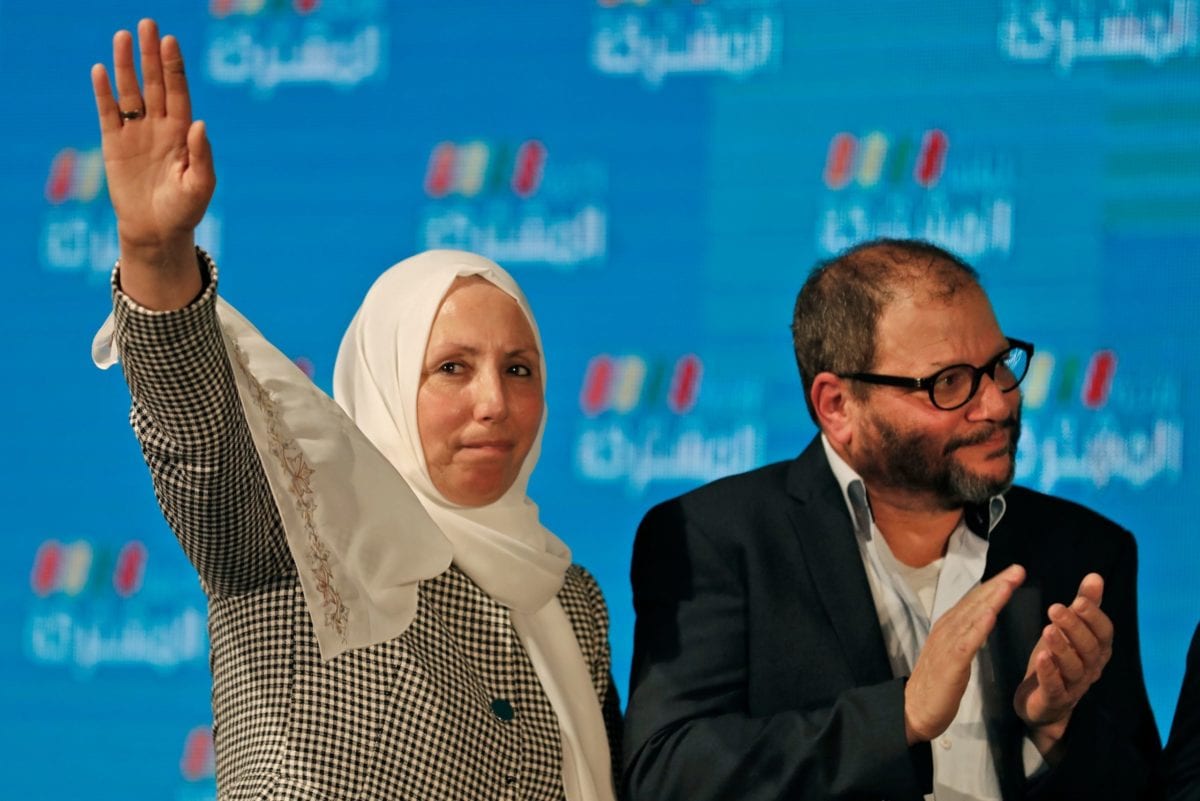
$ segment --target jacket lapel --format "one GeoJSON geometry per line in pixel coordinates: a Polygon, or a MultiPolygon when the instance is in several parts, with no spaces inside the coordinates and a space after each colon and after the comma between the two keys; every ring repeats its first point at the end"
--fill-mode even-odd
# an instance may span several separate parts
{"type": "MultiPolygon", "coordinates": [[[[989,710],[989,718],[998,722],[998,730],[995,735],[1001,744],[997,770],[1004,798],[1019,798],[1023,796],[1024,766],[1021,758],[1024,727],[1013,708],[1013,698],[1026,670],[1028,658],[1040,637],[1043,626],[1042,593],[1038,586],[1028,583],[1017,589],[997,618],[996,624],[988,641],[988,649],[994,674],[996,692],[990,700],[999,706],[996,710],[989,710]]],[[[983,580],[987,580],[1016,561],[1005,524],[1002,520],[990,537],[987,564],[983,580]]]]}
{"type": "Polygon", "coordinates": [[[857,683],[866,685],[893,678],[882,632],[850,518],[842,493],[831,470],[818,436],[790,467],[787,480],[788,493],[797,501],[788,511],[812,583],[816,589],[857,683]]]}

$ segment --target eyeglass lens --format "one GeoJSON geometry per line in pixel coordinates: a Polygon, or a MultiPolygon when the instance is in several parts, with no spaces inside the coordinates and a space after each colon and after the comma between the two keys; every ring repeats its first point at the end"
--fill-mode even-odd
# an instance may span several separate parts
{"type": "Polygon", "coordinates": [[[1028,368],[1028,356],[1024,350],[1016,346],[1001,354],[994,360],[978,370],[970,365],[957,365],[946,368],[935,377],[933,384],[933,399],[936,405],[943,408],[952,408],[966,403],[978,388],[977,373],[984,374],[990,373],[998,389],[1002,391],[1011,391],[1022,381],[1028,368]]]}

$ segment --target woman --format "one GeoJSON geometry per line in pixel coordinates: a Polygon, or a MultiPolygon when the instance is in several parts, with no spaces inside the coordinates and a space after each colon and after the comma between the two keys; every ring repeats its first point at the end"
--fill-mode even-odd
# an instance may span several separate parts
{"type": "Polygon", "coordinates": [[[606,611],[597,585],[539,520],[525,489],[539,451],[544,411],[544,360],[532,314],[512,279],[496,265],[474,254],[436,250],[402,262],[377,279],[346,334],[335,370],[335,392],[349,418],[216,295],[216,266],[194,246],[194,231],[211,197],[216,178],[203,124],[193,121],[178,43],[144,19],[138,26],[143,85],[136,82],[130,33],[114,36],[115,98],[103,65],[92,69],[109,188],[118,219],[121,259],[114,275],[114,322],[96,338],[97,362],[111,364],[119,351],[133,399],[132,418],[164,512],[209,595],[217,781],[221,798],[613,798],[609,731],[616,731],[616,699],[609,674],[606,611]]]}

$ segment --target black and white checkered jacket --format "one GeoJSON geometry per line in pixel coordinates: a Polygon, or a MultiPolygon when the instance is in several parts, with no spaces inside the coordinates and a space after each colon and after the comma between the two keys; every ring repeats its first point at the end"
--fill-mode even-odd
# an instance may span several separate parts
{"type": "MultiPolygon", "coordinates": [[[[181,311],[151,313],[115,290],[116,335],[133,401],[131,416],[165,516],[197,571],[208,598],[218,795],[220,799],[390,800],[397,799],[563,799],[560,736],[555,716],[504,609],[455,567],[420,585],[416,621],[395,640],[321,660],[299,581],[274,503],[249,435],[216,321],[214,280],[199,299],[181,311]],[[508,700],[516,714],[508,721],[493,713],[493,701],[508,700]]],[[[596,580],[581,567],[571,566],[559,597],[575,631],[604,711],[615,766],[619,764],[619,705],[610,675],[607,610],[596,580]]]]}

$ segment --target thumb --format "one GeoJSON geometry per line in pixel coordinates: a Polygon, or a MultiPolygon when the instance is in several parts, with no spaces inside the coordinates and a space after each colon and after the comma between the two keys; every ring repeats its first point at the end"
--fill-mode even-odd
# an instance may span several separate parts
{"type": "Polygon", "coordinates": [[[1098,607],[1101,605],[1103,595],[1104,583],[1103,579],[1098,573],[1089,573],[1084,578],[1079,586],[1078,595],[1086,598],[1098,607]]]}
{"type": "Polygon", "coordinates": [[[203,121],[197,120],[190,125],[187,135],[188,160],[188,170],[194,172],[195,177],[203,184],[215,184],[215,177],[213,165],[211,146],[206,135],[206,128],[203,121]]]}

